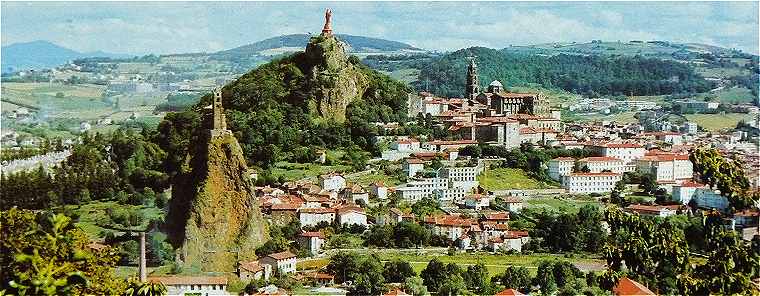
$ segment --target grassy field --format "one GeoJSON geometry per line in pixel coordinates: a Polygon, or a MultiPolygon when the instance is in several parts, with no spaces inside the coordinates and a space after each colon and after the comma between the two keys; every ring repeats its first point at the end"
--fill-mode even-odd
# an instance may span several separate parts
{"type": "Polygon", "coordinates": [[[368,186],[376,182],[381,181],[387,186],[395,186],[401,184],[400,180],[394,176],[390,176],[380,173],[374,173],[370,174],[361,175],[349,178],[348,177],[348,181],[357,184],[364,186],[368,186]]]}
{"type": "Polygon", "coordinates": [[[581,99],[580,95],[575,94],[562,90],[550,89],[546,89],[538,87],[509,87],[509,91],[514,92],[527,93],[531,93],[540,92],[547,96],[549,103],[554,106],[573,104],[581,99]]]}
{"type": "Polygon", "coordinates": [[[79,216],[79,222],[75,223],[79,227],[87,234],[89,238],[95,240],[101,238],[101,232],[106,229],[100,226],[109,224],[109,218],[106,212],[107,208],[114,209],[120,208],[127,209],[136,209],[140,211],[144,218],[142,227],[147,227],[147,223],[152,219],[157,219],[163,217],[163,211],[155,207],[139,206],[127,205],[119,204],[114,201],[94,201],[87,204],[79,206],[70,205],[65,207],[74,213],[79,216]]]}
{"type": "Polygon", "coordinates": [[[563,118],[563,120],[586,122],[599,121],[612,121],[620,123],[633,123],[639,121],[633,116],[637,113],[633,111],[628,111],[609,115],[605,115],[597,113],[591,114],[578,114],[574,116],[566,118],[563,118]]]}
{"type": "Polygon", "coordinates": [[[591,205],[602,206],[598,201],[592,199],[582,200],[578,199],[556,198],[528,198],[530,199],[525,199],[526,207],[529,208],[553,211],[560,212],[576,212],[582,207],[586,205],[591,205]]]}
{"type": "Polygon", "coordinates": [[[383,71],[383,73],[389,76],[394,79],[401,81],[407,84],[411,84],[413,82],[417,81],[419,77],[420,70],[416,69],[400,69],[391,72],[383,71]]]}
{"type": "Polygon", "coordinates": [[[501,168],[495,169],[486,170],[477,177],[481,186],[487,190],[498,190],[521,189],[536,189],[555,188],[549,185],[531,178],[526,175],[522,170],[509,168],[501,168]]]}
{"type": "Polygon", "coordinates": [[[750,89],[742,87],[731,87],[722,89],[715,92],[708,93],[698,96],[697,100],[701,100],[703,98],[707,96],[715,96],[722,103],[729,103],[733,104],[742,103],[751,103],[755,101],[750,89]]]}
{"type": "Polygon", "coordinates": [[[278,162],[271,171],[273,175],[277,177],[282,176],[288,181],[292,181],[307,178],[316,177],[322,174],[333,172],[345,172],[350,170],[351,166],[343,165],[325,166],[313,163],[302,163],[278,162]]]}
{"type": "Polygon", "coordinates": [[[688,120],[694,122],[704,129],[711,131],[717,131],[723,129],[729,128],[734,128],[737,124],[737,123],[743,119],[747,120],[751,120],[751,115],[739,113],[728,113],[724,114],[688,114],[684,115],[688,120]]]}
{"type": "MultiPolygon", "coordinates": [[[[533,254],[527,255],[523,254],[507,255],[493,254],[484,252],[470,253],[457,253],[450,257],[445,251],[417,250],[402,250],[386,249],[378,250],[366,249],[364,250],[357,250],[357,252],[377,255],[381,261],[388,261],[399,259],[410,263],[415,271],[419,274],[427,265],[430,260],[436,258],[445,263],[455,263],[461,266],[462,268],[482,262],[486,267],[491,275],[502,273],[509,266],[520,266],[528,268],[534,275],[537,267],[540,261],[558,259],[563,260],[567,260],[573,263],[578,264],[597,267],[603,265],[605,262],[597,257],[592,257],[581,255],[577,255],[573,258],[565,258],[561,255],[549,254],[533,254]]],[[[304,269],[316,269],[324,267],[329,263],[329,259],[320,258],[311,260],[298,262],[297,267],[299,270],[304,269]]]]}

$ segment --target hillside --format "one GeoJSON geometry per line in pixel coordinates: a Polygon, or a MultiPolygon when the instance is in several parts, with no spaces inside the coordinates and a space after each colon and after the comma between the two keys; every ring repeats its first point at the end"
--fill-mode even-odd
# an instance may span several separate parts
{"type": "MultiPolygon", "coordinates": [[[[373,151],[372,137],[377,131],[368,123],[377,121],[390,122],[405,118],[407,94],[411,91],[407,86],[363,65],[357,58],[347,57],[338,38],[320,36],[311,38],[305,52],[300,52],[267,63],[247,73],[224,87],[224,104],[226,108],[229,127],[237,135],[245,155],[249,161],[263,167],[269,167],[277,161],[304,149],[309,150],[314,147],[333,148],[358,146],[363,149],[373,151]]],[[[206,95],[193,110],[199,110],[210,102],[211,97],[206,95]]],[[[180,122],[173,121],[171,117],[163,126],[183,126],[180,122]]]]}
{"type": "Polygon", "coordinates": [[[476,56],[482,88],[493,80],[499,80],[507,86],[521,86],[535,84],[548,88],[557,88],[584,95],[650,95],[689,92],[706,92],[713,85],[695,73],[693,68],[683,63],[639,56],[593,56],[562,54],[552,55],[544,55],[532,53],[518,53],[508,49],[500,50],[478,47],[473,47],[444,55],[421,67],[418,81],[414,83],[415,89],[427,89],[436,94],[446,96],[462,96],[465,82],[466,56],[476,56]]]}
{"type": "Polygon", "coordinates": [[[129,55],[107,53],[100,51],[84,53],[69,49],[52,43],[47,41],[33,41],[25,43],[15,43],[2,47],[0,55],[2,56],[2,72],[9,72],[30,69],[36,69],[51,68],[65,63],[74,59],[86,57],[112,57],[117,58],[128,57],[129,55]]]}
{"type": "MultiPolygon", "coordinates": [[[[302,50],[309,41],[311,36],[307,34],[293,34],[274,37],[239,47],[214,53],[211,56],[215,58],[233,58],[247,57],[253,55],[262,55],[267,56],[302,50]]],[[[347,45],[346,52],[385,52],[408,51],[423,51],[405,43],[376,38],[341,34],[337,34],[336,37],[347,45]]]]}

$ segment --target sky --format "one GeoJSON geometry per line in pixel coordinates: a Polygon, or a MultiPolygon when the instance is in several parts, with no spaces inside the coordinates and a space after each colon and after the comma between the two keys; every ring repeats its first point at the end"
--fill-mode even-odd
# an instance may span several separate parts
{"type": "Polygon", "coordinates": [[[81,52],[102,51],[127,54],[209,52],[232,48],[283,34],[320,33],[324,20],[324,8],[331,8],[333,12],[333,31],[337,33],[375,37],[404,42],[429,50],[448,51],[474,46],[501,48],[509,46],[556,42],[587,42],[598,39],[605,41],[656,40],[703,43],[758,53],[758,2],[437,2],[96,2],[14,2],[2,1],[0,34],[3,46],[13,43],[46,40],[81,52]]]}

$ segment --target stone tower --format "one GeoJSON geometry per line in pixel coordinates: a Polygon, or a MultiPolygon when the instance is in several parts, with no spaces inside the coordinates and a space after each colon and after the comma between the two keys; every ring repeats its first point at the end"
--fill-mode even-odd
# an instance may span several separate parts
{"type": "Polygon", "coordinates": [[[465,98],[467,99],[474,100],[479,93],[479,84],[477,70],[477,66],[475,62],[475,57],[468,57],[470,62],[468,66],[467,74],[466,87],[466,91],[465,98]]]}
{"type": "Polygon", "coordinates": [[[222,104],[222,92],[221,88],[216,88],[214,91],[213,105],[212,106],[213,121],[212,130],[226,130],[226,116],[222,104]]]}

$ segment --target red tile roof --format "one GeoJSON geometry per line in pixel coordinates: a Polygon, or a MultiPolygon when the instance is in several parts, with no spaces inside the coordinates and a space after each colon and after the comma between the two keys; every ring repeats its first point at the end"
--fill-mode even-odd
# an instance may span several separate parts
{"type": "Polygon", "coordinates": [[[300,204],[288,203],[282,203],[278,204],[273,204],[270,208],[274,211],[296,211],[300,206],[300,204]]]}
{"type": "Polygon", "coordinates": [[[576,160],[572,157],[559,157],[552,159],[552,161],[572,161],[576,160]]]}
{"type": "Polygon", "coordinates": [[[426,144],[435,145],[462,145],[473,144],[477,144],[477,141],[473,140],[459,140],[449,141],[439,140],[436,140],[429,142],[426,144]]]}
{"type": "Polygon", "coordinates": [[[625,296],[632,295],[630,296],[649,295],[657,295],[654,293],[645,286],[641,284],[626,277],[624,277],[619,280],[617,284],[613,289],[613,295],[625,296]]]}
{"type": "Polygon", "coordinates": [[[609,162],[613,161],[618,162],[622,162],[622,160],[617,158],[611,157],[607,157],[601,156],[603,157],[587,157],[579,160],[579,161],[584,162],[609,162]]]}
{"type": "Polygon", "coordinates": [[[621,175],[621,174],[610,172],[600,172],[594,173],[590,172],[586,173],[582,173],[578,172],[580,173],[572,173],[568,175],[571,176],[617,176],[621,175]]]}
{"type": "Polygon", "coordinates": [[[264,266],[260,265],[258,261],[251,261],[249,262],[239,262],[239,264],[240,268],[253,273],[264,270],[264,266]]]}
{"type": "Polygon", "coordinates": [[[313,232],[304,232],[300,234],[300,236],[305,237],[315,237],[324,238],[324,236],[321,232],[315,231],[313,232]]]}
{"type": "Polygon", "coordinates": [[[525,295],[514,289],[505,289],[493,295],[498,296],[516,296],[525,295]]]}
{"type": "Polygon", "coordinates": [[[382,295],[385,296],[411,296],[411,295],[406,293],[402,290],[397,288],[395,288],[390,291],[382,295]]]}
{"type": "Polygon", "coordinates": [[[285,252],[281,252],[267,255],[266,257],[268,257],[272,258],[276,260],[282,260],[296,257],[296,255],[288,251],[283,251],[285,252]]]}

